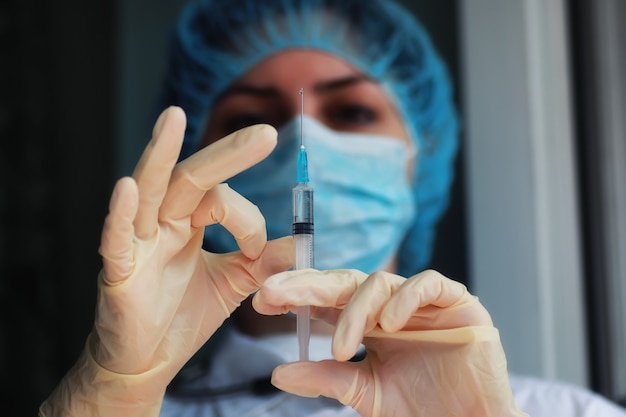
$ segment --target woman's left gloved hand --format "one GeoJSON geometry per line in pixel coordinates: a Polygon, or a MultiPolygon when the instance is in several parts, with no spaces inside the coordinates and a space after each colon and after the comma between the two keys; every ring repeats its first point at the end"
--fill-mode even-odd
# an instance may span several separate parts
{"type": "Polygon", "coordinates": [[[123,178],[116,184],[102,234],[101,249],[103,268],[98,280],[98,302],[93,330],[79,359],[40,408],[40,415],[48,417],[157,416],[167,385],[184,364],[248,295],[256,290],[269,275],[287,269],[292,263],[292,237],[267,242],[264,218],[256,207],[222,182],[266,157],[276,144],[276,130],[269,126],[250,126],[212,144],[177,164],[185,129],[185,115],[180,108],[172,107],[163,112],[155,127],[153,135],[131,178],[123,178]],[[237,241],[241,251],[225,254],[214,254],[202,250],[204,226],[218,222],[230,231],[237,241]]]}
{"type": "Polygon", "coordinates": [[[506,361],[498,333],[487,311],[463,285],[434,271],[427,271],[408,279],[385,272],[378,272],[370,276],[355,270],[318,271],[302,270],[281,273],[269,278],[253,298],[253,307],[262,314],[282,314],[298,306],[311,305],[312,316],[336,325],[332,347],[336,361],[302,362],[282,365],[275,369],[272,382],[282,390],[306,397],[327,396],[351,406],[364,417],[401,416],[423,417],[454,416],[489,417],[526,416],[515,405],[508,379],[506,361]],[[347,362],[355,353],[362,342],[367,349],[367,357],[360,363],[347,362]]]}

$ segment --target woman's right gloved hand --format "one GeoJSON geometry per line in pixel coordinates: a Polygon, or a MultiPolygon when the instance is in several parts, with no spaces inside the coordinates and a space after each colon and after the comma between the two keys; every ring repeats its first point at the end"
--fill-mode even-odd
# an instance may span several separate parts
{"type": "Polygon", "coordinates": [[[528,417],[515,405],[508,379],[506,360],[497,331],[487,311],[464,286],[433,271],[425,271],[408,279],[386,272],[377,272],[371,275],[355,270],[338,270],[332,271],[301,270],[284,272],[268,279],[254,296],[253,305],[258,312],[271,315],[282,314],[299,306],[310,305],[313,316],[335,325],[332,348],[335,359],[318,362],[300,362],[282,365],[274,370],[272,381],[277,387],[291,393],[307,397],[327,396],[351,406],[363,417],[411,416],[416,417],[528,417]],[[348,362],[363,342],[367,350],[367,357],[358,363],[348,362]]]}
{"type": "Polygon", "coordinates": [[[157,416],[167,385],[184,364],[210,337],[235,308],[270,275],[287,269],[292,264],[292,243],[289,237],[267,243],[264,219],[258,209],[222,182],[266,157],[276,144],[276,131],[269,126],[253,126],[234,133],[177,164],[187,119],[180,108],[172,107],[162,113],[155,126],[153,135],[131,178],[122,178],[115,186],[103,230],[100,251],[103,258],[103,267],[98,284],[98,300],[94,328],[78,361],[40,408],[40,416],[157,416]],[[204,225],[219,223],[231,232],[239,244],[241,251],[222,255],[209,253],[201,249],[204,225]]]}

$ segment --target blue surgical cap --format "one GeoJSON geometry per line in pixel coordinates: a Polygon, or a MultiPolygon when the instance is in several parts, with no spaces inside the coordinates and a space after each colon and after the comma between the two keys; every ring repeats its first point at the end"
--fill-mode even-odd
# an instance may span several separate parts
{"type": "Polygon", "coordinates": [[[424,28],[410,13],[391,1],[375,0],[192,0],[183,10],[173,35],[162,105],[179,105],[186,111],[188,123],[181,159],[198,150],[205,124],[219,95],[253,66],[274,53],[291,48],[315,49],[338,56],[380,83],[391,94],[419,150],[413,181],[417,213],[415,221],[405,237],[398,256],[398,272],[407,277],[429,266],[437,223],[447,207],[453,174],[453,165],[458,143],[458,123],[449,74],[424,28]]]}

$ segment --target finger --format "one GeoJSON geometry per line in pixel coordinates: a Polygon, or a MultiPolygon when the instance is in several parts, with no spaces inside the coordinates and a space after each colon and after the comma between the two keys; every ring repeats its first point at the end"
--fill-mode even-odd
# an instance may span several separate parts
{"type": "Polygon", "coordinates": [[[114,188],[109,206],[109,213],[105,220],[101,241],[100,250],[104,263],[104,281],[115,285],[130,276],[134,268],[134,254],[133,250],[134,230],[133,222],[137,213],[138,203],[138,192],[136,183],[128,176],[119,180],[114,188]]]}
{"type": "Polygon", "coordinates": [[[329,361],[319,362],[298,362],[277,366],[272,375],[272,384],[282,390],[300,396],[312,398],[320,396],[336,399],[345,405],[349,405],[358,411],[363,410],[372,410],[374,403],[374,393],[368,392],[368,387],[374,387],[373,378],[369,370],[364,364],[329,361]]]}
{"type": "MultiPolygon", "coordinates": [[[[381,313],[380,324],[385,331],[395,332],[403,328],[419,309],[427,309],[430,305],[437,308],[431,312],[430,321],[434,320],[438,313],[452,313],[452,308],[461,305],[472,305],[476,303],[475,298],[469,293],[464,285],[456,281],[449,279],[435,271],[429,269],[403,282],[401,287],[394,293],[381,313]]],[[[478,316],[468,311],[470,316],[447,314],[453,319],[447,323],[441,323],[438,327],[455,327],[470,324],[486,324],[481,312],[477,310],[478,316]]]]}
{"type": "Polygon", "coordinates": [[[250,271],[251,275],[257,278],[254,289],[255,292],[267,278],[273,275],[286,270],[292,266],[294,261],[293,253],[294,253],[293,239],[290,235],[268,242],[258,259],[253,262],[250,271]]]}
{"type": "Polygon", "coordinates": [[[405,278],[383,271],[372,273],[357,290],[346,306],[337,323],[333,344],[333,356],[340,361],[348,360],[355,354],[364,336],[378,325],[380,313],[394,292],[405,282],[405,278]]]}
{"type": "Polygon", "coordinates": [[[207,190],[248,168],[265,158],[276,145],[277,135],[276,130],[268,125],[255,125],[240,130],[206,147],[177,165],[173,173],[168,190],[163,202],[160,215],[162,219],[176,220],[189,215],[195,210],[207,190]]]}
{"type": "Polygon", "coordinates": [[[191,220],[191,226],[198,227],[219,223],[227,229],[234,237],[243,254],[252,259],[256,259],[262,251],[267,241],[267,236],[265,220],[257,206],[253,204],[224,183],[217,185],[207,192],[193,214],[191,220]]]}
{"type": "Polygon", "coordinates": [[[160,116],[155,125],[152,138],[141,157],[133,174],[139,188],[139,206],[137,216],[135,220],[135,232],[138,238],[142,239],[151,236],[156,232],[159,209],[166,193],[171,173],[178,159],[184,135],[186,120],[184,112],[178,107],[168,107],[160,116]]]}
{"type": "Polygon", "coordinates": [[[223,305],[227,314],[231,313],[244,299],[257,290],[268,277],[288,269],[293,263],[293,240],[290,235],[276,240],[269,241],[258,258],[252,261],[247,258],[243,258],[241,252],[235,252],[224,254],[205,253],[208,264],[216,266],[220,271],[213,271],[213,281],[218,288],[217,294],[221,297],[219,303],[223,305]],[[218,275],[225,279],[217,279],[218,275]]]}
{"type": "Polygon", "coordinates": [[[269,315],[281,314],[296,306],[332,307],[343,308],[367,275],[357,270],[334,270],[320,271],[310,269],[304,270],[282,272],[269,278],[258,291],[252,301],[254,307],[259,313],[269,315]]]}

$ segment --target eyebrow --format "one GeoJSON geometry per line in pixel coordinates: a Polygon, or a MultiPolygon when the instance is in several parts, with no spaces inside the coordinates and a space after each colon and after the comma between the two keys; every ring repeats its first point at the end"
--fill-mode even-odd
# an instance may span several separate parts
{"type": "MultiPolygon", "coordinates": [[[[378,83],[374,79],[364,74],[358,74],[319,82],[313,86],[313,91],[318,94],[323,94],[331,91],[335,91],[340,89],[349,87],[362,82],[378,83]]],[[[280,92],[277,88],[270,86],[266,87],[262,87],[246,84],[236,84],[231,86],[219,95],[217,101],[220,101],[229,96],[241,94],[270,98],[275,98],[280,96],[280,92]]]]}
{"type": "Polygon", "coordinates": [[[352,86],[359,83],[364,82],[376,83],[376,81],[370,77],[364,74],[357,74],[345,77],[324,81],[314,85],[313,91],[320,94],[335,90],[352,86]]]}

